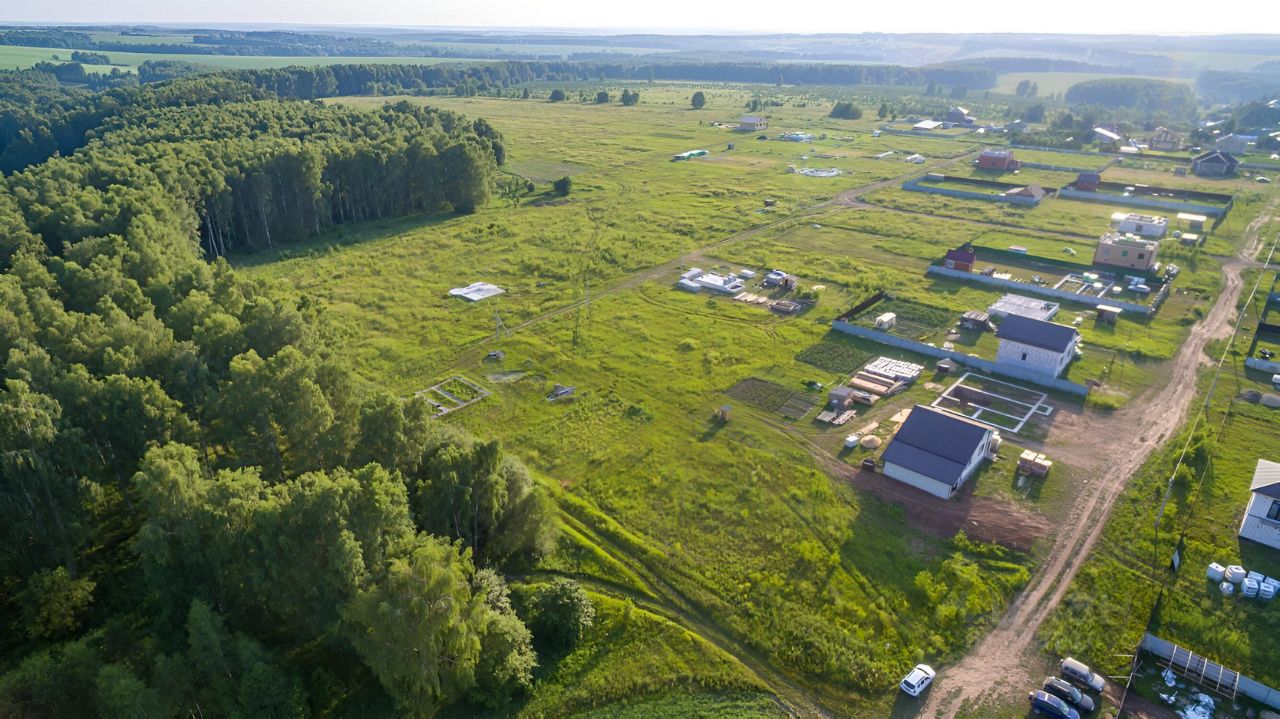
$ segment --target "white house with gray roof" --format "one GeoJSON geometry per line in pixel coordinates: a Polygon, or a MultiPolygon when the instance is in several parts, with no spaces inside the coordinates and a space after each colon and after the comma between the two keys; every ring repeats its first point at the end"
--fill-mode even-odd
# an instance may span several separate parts
{"type": "Polygon", "coordinates": [[[1079,333],[1072,327],[1013,314],[1009,314],[1000,322],[996,334],[1000,341],[996,357],[997,365],[1027,369],[1057,378],[1066,368],[1072,359],[1080,338],[1079,333]]]}
{"type": "Polygon", "coordinates": [[[882,455],[883,474],[943,499],[949,499],[973,476],[991,451],[991,444],[995,433],[992,428],[947,411],[917,404],[903,422],[882,455]]]}
{"type": "Polygon", "coordinates": [[[1280,550],[1280,464],[1266,460],[1258,459],[1251,487],[1251,496],[1238,533],[1241,538],[1248,539],[1280,550]]]}

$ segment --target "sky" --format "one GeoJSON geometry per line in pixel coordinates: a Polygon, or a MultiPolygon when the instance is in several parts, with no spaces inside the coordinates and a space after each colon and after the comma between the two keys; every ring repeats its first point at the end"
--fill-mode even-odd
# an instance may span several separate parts
{"type": "Polygon", "coordinates": [[[1140,33],[1145,34],[1280,33],[1280,19],[1273,0],[1235,0],[1228,11],[1183,12],[1167,0],[1133,0],[1119,5],[1112,0],[1071,0],[1067,2],[990,3],[984,10],[962,0],[807,0],[796,5],[725,0],[645,0],[639,3],[614,0],[312,0],[6,0],[0,3],[0,20],[53,23],[274,23],[444,27],[544,27],[626,31],[696,32],[717,31],[809,33],[928,32],[1140,33]]]}

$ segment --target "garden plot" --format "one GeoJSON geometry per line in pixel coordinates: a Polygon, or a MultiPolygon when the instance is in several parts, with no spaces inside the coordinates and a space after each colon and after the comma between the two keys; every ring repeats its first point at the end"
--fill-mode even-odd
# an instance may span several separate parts
{"type": "Polygon", "coordinates": [[[767,411],[775,412],[793,420],[801,418],[819,402],[816,397],[793,391],[774,383],[759,379],[749,377],[738,382],[726,392],[730,397],[767,411]]]}
{"type": "Polygon", "coordinates": [[[1037,414],[1043,415],[1048,413],[1041,408],[1048,395],[1027,388],[987,377],[966,373],[958,379],[933,402],[933,406],[960,413],[974,420],[1017,435],[1026,423],[1037,414]]]}

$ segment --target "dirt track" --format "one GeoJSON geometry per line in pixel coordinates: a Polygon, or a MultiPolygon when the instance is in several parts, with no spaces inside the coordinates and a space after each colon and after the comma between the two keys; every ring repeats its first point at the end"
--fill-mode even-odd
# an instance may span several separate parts
{"type": "Polygon", "coordinates": [[[1260,246],[1259,230],[1270,217],[1264,212],[1248,227],[1246,246],[1237,258],[1224,263],[1225,287],[1207,317],[1193,328],[1178,354],[1166,366],[1167,383],[1153,387],[1121,410],[1109,414],[1087,413],[1076,417],[1070,432],[1074,446],[1063,447],[1077,461],[1086,460],[1085,473],[1096,477],[1081,494],[1070,517],[1058,525],[1063,528],[1044,563],[1022,594],[1012,603],[999,623],[958,665],[947,667],[940,676],[946,683],[931,695],[922,716],[952,717],[962,705],[994,692],[1021,692],[1035,680],[1027,672],[1027,658],[1035,643],[1037,631],[1060,601],[1100,535],[1111,508],[1131,477],[1154,450],[1180,427],[1196,394],[1196,372],[1207,360],[1204,350],[1208,341],[1227,336],[1242,287],[1242,273],[1260,246]],[[1124,438],[1123,451],[1099,451],[1098,440],[1109,437],[1124,438]]]}

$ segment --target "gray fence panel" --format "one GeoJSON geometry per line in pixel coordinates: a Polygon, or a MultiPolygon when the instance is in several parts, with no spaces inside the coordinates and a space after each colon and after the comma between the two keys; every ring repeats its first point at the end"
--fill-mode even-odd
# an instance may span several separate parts
{"type": "Polygon", "coordinates": [[[920,185],[917,180],[910,180],[902,183],[902,189],[932,194],[936,194],[964,199],[972,199],[993,202],[1001,202],[1026,206],[1036,206],[1041,201],[1031,197],[995,195],[936,187],[929,185],[920,185]]]}
{"type": "Polygon", "coordinates": [[[936,265],[930,265],[927,270],[927,274],[933,274],[1010,290],[1078,303],[1092,305],[1103,304],[1118,307],[1125,311],[1148,316],[1155,314],[1155,308],[1110,298],[1095,297],[1033,284],[1013,281],[936,265]]]}
{"type": "Polygon", "coordinates": [[[1144,197],[1126,197],[1111,195],[1104,193],[1082,191],[1069,188],[1063,188],[1058,193],[1059,197],[1074,199],[1084,201],[1152,208],[1180,212],[1193,212],[1213,217],[1218,217],[1226,213],[1226,208],[1214,206],[1153,199],[1144,197]]]}
{"type": "Polygon", "coordinates": [[[1059,378],[1049,377],[1043,374],[1017,367],[1012,367],[984,359],[926,344],[918,341],[900,337],[877,330],[853,324],[843,320],[833,320],[832,325],[833,329],[855,336],[938,359],[948,358],[964,366],[981,371],[1000,375],[1033,383],[1054,390],[1081,397],[1087,396],[1089,388],[1085,386],[1059,378]]]}

